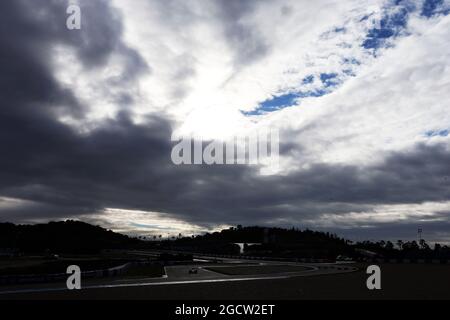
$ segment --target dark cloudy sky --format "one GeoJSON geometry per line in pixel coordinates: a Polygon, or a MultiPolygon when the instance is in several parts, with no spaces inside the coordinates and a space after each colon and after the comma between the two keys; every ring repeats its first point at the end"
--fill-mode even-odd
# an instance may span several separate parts
{"type": "Polygon", "coordinates": [[[69,1],[80,6],[82,14],[81,30],[67,30],[66,25],[68,0],[1,0],[0,5],[0,138],[2,149],[0,160],[0,220],[21,223],[73,218],[95,223],[123,232],[147,234],[196,233],[236,224],[290,226],[327,230],[355,239],[414,239],[419,226],[428,240],[450,242],[450,112],[450,0],[376,0],[314,1],[216,0],[212,1],[102,0],[69,1]],[[174,165],[170,158],[173,134],[192,134],[216,140],[231,136],[244,129],[268,128],[281,130],[280,171],[264,174],[264,168],[244,165],[174,165]]]}

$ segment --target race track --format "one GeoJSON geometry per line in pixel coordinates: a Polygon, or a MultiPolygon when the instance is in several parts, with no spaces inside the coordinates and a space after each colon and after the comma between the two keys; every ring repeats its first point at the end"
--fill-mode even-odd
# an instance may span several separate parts
{"type": "Polygon", "coordinates": [[[0,299],[7,299],[62,298],[102,297],[108,291],[107,297],[116,290],[131,292],[145,288],[183,286],[195,287],[196,285],[270,281],[274,281],[291,278],[354,272],[358,269],[349,265],[344,266],[333,264],[312,264],[270,261],[259,262],[235,259],[226,259],[221,263],[212,265],[203,262],[187,265],[165,266],[165,276],[156,278],[122,279],[105,279],[87,280],[82,283],[82,290],[69,291],[64,284],[42,285],[24,285],[0,288],[0,299]],[[193,274],[188,271],[194,268],[197,272],[193,274]]]}

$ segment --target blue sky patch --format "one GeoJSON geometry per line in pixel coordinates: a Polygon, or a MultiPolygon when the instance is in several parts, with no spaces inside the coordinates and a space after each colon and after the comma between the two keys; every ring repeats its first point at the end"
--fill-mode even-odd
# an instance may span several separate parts
{"type": "Polygon", "coordinates": [[[392,13],[388,13],[380,19],[379,27],[370,29],[362,45],[366,49],[372,49],[376,51],[378,49],[384,47],[387,39],[398,36],[402,30],[406,27],[411,7],[404,6],[399,3],[403,3],[398,0],[396,7],[399,7],[392,13]]]}
{"type": "MultiPolygon", "coordinates": [[[[322,84],[322,87],[312,90],[300,90],[296,92],[293,92],[276,96],[273,97],[260,103],[256,109],[251,111],[242,111],[243,115],[250,116],[261,115],[279,110],[291,106],[298,104],[298,101],[303,98],[314,97],[321,97],[331,92],[333,88],[340,84],[340,81],[337,73],[322,73],[319,77],[322,84]]],[[[309,75],[302,80],[302,85],[312,84],[314,82],[315,76],[313,75],[309,75]]],[[[346,74],[349,76],[353,75],[350,69],[346,74]]]]}
{"type": "Polygon", "coordinates": [[[348,76],[355,77],[353,76],[357,76],[356,75],[353,70],[349,69],[344,69],[343,72],[345,74],[348,76]]]}
{"type": "Polygon", "coordinates": [[[314,76],[312,75],[310,75],[306,77],[302,80],[303,85],[304,84],[309,84],[313,83],[314,79],[314,76]]]}
{"type": "Polygon", "coordinates": [[[344,58],[343,61],[344,64],[358,65],[358,67],[362,63],[355,58],[344,58]]]}
{"type": "Polygon", "coordinates": [[[346,28],[344,27],[338,27],[340,28],[335,28],[333,31],[336,33],[346,32],[346,28]]]}
{"type": "Polygon", "coordinates": [[[327,88],[338,84],[337,75],[338,77],[337,73],[323,73],[321,74],[320,75],[320,79],[325,87],[327,88]]]}
{"type": "Polygon", "coordinates": [[[423,5],[421,15],[426,17],[429,18],[436,14],[436,12],[439,6],[440,6],[443,4],[443,0],[425,0],[425,1],[423,5]]]}
{"type": "Polygon", "coordinates": [[[293,93],[290,93],[282,95],[279,96],[275,96],[272,98],[263,102],[259,105],[257,109],[249,112],[243,112],[244,115],[260,115],[268,112],[272,112],[280,109],[286,107],[293,105],[298,97],[298,95],[293,93]]]}
{"type": "Polygon", "coordinates": [[[249,111],[242,111],[243,114],[247,116],[261,115],[267,113],[275,111],[291,106],[296,105],[297,101],[302,98],[315,97],[320,97],[330,92],[326,90],[322,89],[317,89],[317,90],[301,92],[284,94],[285,95],[276,96],[261,103],[255,110],[249,111]]]}
{"type": "Polygon", "coordinates": [[[431,130],[426,132],[425,135],[428,137],[434,137],[438,136],[445,137],[449,135],[450,134],[450,130],[448,129],[444,129],[446,130],[436,130],[438,131],[431,130]]]}
{"type": "MultiPolygon", "coordinates": [[[[377,56],[377,51],[381,48],[388,48],[394,45],[391,40],[405,34],[410,13],[414,12],[419,13],[423,16],[428,18],[438,14],[450,14],[450,8],[444,6],[444,0],[425,0],[422,5],[418,5],[416,1],[400,0],[391,0],[389,5],[384,8],[384,12],[377,26],[369,29],[363,41],[360,46],[365,49],[375,57],[377,56]]],[[[362,63],[357,59],[353,57],[347,57],[342,59],[342,69],[335,72],[323,73],[316,75],[309,75],[302,79],[299,90],[283,94],[275,95],[259,104],[255,110],[241,113],[248,116],[260,115],[276,111],[290,106],[297,105],[301,99],[311,97],[320,97],[331,92],[343,82],[346,78],[356,76],[353,66],[358,66],[362,63]],[[313,84],[315,89],[311,90],[309,86],[313,84]]],[[[335,27],[323,35],[329,36],[334,33],[346,33],[346,27],[335,27]]],[[[445,136],[449,134],[447,129],[437,132],[431,131],[426,134],[430,137],[435,136],[445,136]]],[[[370,19],[372,15],[367,15],[360,19],[360,22],[370,19]]]]}

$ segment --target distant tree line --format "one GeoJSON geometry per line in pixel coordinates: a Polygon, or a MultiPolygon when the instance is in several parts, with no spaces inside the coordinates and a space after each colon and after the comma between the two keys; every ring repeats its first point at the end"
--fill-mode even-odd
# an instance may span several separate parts
{"type": "Polygon", "coordinates": [[[353,258],[372,257],[423,259],[450,259],[450,246],[437,244],[432,247],[424,240],[417,241],[380,241],[376,242],[366,241],[353,243],[332,233],[292,228],[270,228],[254,226],[244,227],[240,226],[228,228],[221,231],[194,236],[184,237],[180,234],[178,236],[164,239],[160,236],[155,236],[152,241],[141,241],[148,238],[132,238],[103,228],[78,221],[69,220],[62,222],[51,222],[46,224],[26,225],[16,225],[9,223],[0,223],[0,248],[16,249],[24,253],[44,252],[61,253],[96,253],[103,249],[158,249],[205,253],[228,254],[240,254],[240,247],[235,243],[256,244],[252,246],[244,245],[245,254],[256,256],[267,256],[293,258],[318,258],[335,259],[339,254],[353,258]]]}
{"type": "Polygon", "coordinates": [[[409,241],[397,240],[395,244],[390,241],[381,241],[375,242],[365,241],[356,243],[355,247],[372,251],[383,257],[389,258],[424,259],[450,259],[450,247],[446,245],[442,245],[437,242],[432,248],[423,238],[419,241],[409,241]]]}
{"type": "Polygon", "coordinates": [[[435,244],[432,248],[423,238],[420,242],[398,240],[395,244],[390,241],[370,242],[372,241],[353,242],[340,237],[333,233],[299,229],[294,227],[289,229],[281,228],[268,228],[255,226],[243,227],[239,225],[222,231],[189,237],[180,237],[158,242],[156,246],[160,248],[222,254],[239,254],[240,248],[232,243],[261,243],[256,246],[245,246],[245,253],[257,256],[273,256],[291,258],[322,258],[333,259],[340,255],[356,258],[371,257],[423,259],[450,259],[450,246],[435,244]]]}
{"type": "Polygon", "coordinates": [[[46,224],[26,225],[17,225],[9,223],[0,223],[0,248],[13,248],[25,253],[40,253],[44,252],[59,253],[96,253],[103,249],[111,249],[130,248],[140,244],[142,242],[103,228],[78,221],[69,220],[62,222],[51,222],[46,224]]]}

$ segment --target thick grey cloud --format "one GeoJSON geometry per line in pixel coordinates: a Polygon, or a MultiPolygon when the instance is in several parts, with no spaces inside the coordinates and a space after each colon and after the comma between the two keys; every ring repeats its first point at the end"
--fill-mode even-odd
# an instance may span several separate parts
{"type": "MultiPolygon", "coordinates": [[[[364,212],[377,205],[448,201],[450,197],[450,154],[444,145],[419,145],[409,153],[393,153],[381,164],[361,167],[318,164],[286,176],[260,176],[257,168],[245,166],[174,166],[170,160],[172,123],[163,117],[149,117],[142,125],[133,123],[130,113],[122,112],[87,135],[82,135],[56,120],[59,113],[70,113],[82,117],[84,108],[71,91],[60,87],[47,60],[49,46],[60,42],[74,46],[85,67],[94,68],[103,63],[112,52],[119,52],[129,58],[130,67],[121,80],[130,80],[149,69],[136,52],[122,44],[120,19],[106,1],[90,1],[88,6],[94,6],[88,18],[96,21],[99,30],[90,29],[89,22],[81,35],[73,36],[55,25],[64,24],[64,8],[60,1],[46,1],[44,13],[36,16],[31,13],[45,1],[3,1],[0,4],[0,61],[1,65],[0,80],[1,103],[0,114],[0,142],[3,150],[0,159],[0,196],[25,200],[23,204],[14,207],[0,206],[0,220],[23,221],[38,219],[54,219],[97,212],[105,208],[137,209],[167,213],[187,221],[203,225],[227,224],[296,224],[300,226],[320,218],[321,214],[328,213],[343,215],[349,212],[364,212]]],[[[373,234],[394,238],[408,235],[415,223],[406,221],[398,224],[373,223],[373,234]]],[[[444,212],[437,215],[444,223],[426,222],[436,235],[448,231],[448,214],[444,212]]],[[[246,10],[231,6],[226,14],[227,19],[236,20],[246,10]]],[[[293,146],[289,144],[281,146],[284,153],[289,153],[293,146]]],[[[361,228],[344,232],[349,235],[359,235],[361,228]]]]}
{"type": "Polygon", "coordinates": [[[208,19],[217,25],[218,29],[222,32],[228,45],[234,52],[235,59],[235,64],[241,66],[254,62],[267,54],[270,50],[270,45],[266,40],[261,32],[247,18],[253,14],[260,4],[268,0],[218,0],[202,3],[204,9],[202,13],[198,12],[198,7],[189,2],[178,0],[168,0],[166,1],[158,1],[152,2],[153,9],[157,11],[164,21],[164,24],[172,30],[182,34],[186,27],[202,22],[206,19],[208,19]]]}
{"type": "MultiPolygon", "coordinates": [[[[69,89],[61,87],[55,79],[49,59],[51,47],[58,44],[64,44],[75,50],[84,66],[91,69],[102,65],[112,53],[122,54],[127,62],[122,78],[116,81],[131,81],[141,73],[148,71],[148,67],[138,53],[127,47],[121,40],[121,23],[117,13],[109,6],[109,2],[101,0],[82,2],[83,26],[80,31],[72,32],[65,27],[67,2],[63,1],[12,1],[8,0],[0,2],[0,59],[1,63],[0,84],[1,99],[0,120],[0,138],[3,148],[1,163],[2,188],[8,186],[3,194],[25,192],[24,198],[38,200],[51,198],[50,206],[56,204],[75,203],[69,197],[62,195],[49,196],[53,191],[48,181],[54,181],[53,173],[64,179],[60,166],[69,163],[72,155],[76,156],[82,144],[89,144],[70,129],[56,120],[56,116],[69,114],[82,119],[85,108],[69,89]]],[[[94,206],[89,200],[86,206],[81,199],[77,199],[79,208],[89,210],[94,206]]],[[[30,203],[25,208],[30,209],[30,203]]],[[[69,209],[72,213],[77,210],[69,209]]]]}
{"type": "Polygon", "coordinates": [[[219,14],[219,20],[222,24],[228,42],[235,52],[235,63],[241,65],[252,63],[265,56],[270,50],[270,45],[264,38],[262,33],[256,28],[248,22],[247,16],[251,14],[263,0],[252,1],[240,0],[219,0],[217,2],[219,14]]]}

